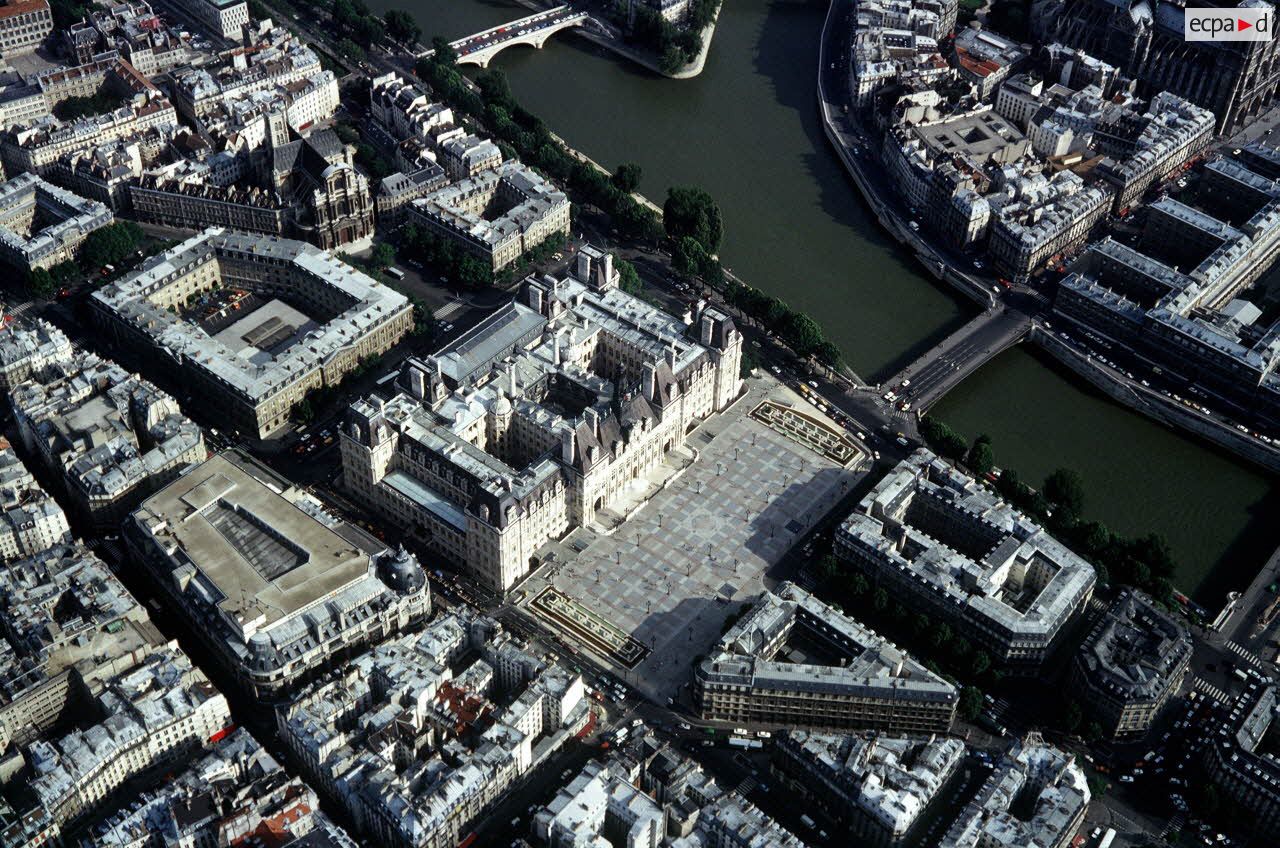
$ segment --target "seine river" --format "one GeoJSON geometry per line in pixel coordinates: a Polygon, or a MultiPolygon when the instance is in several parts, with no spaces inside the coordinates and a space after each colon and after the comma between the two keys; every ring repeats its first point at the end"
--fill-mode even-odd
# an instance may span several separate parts
{"type": "MultiPolygon", "coordinates": [[[[725,0],[706,68],[699,78],[683,81],[664,80],[566,33],[555,35],[542,51],[512,47],[492,63],[505,71],[519,100],[576,148],[609,167],[633,161],[644,169],[642,191],[661,205],[668,185],[700,185],[716,196],[725,217],[724,263],[736,274],[817,318],[860,375],[871,381],[890,374],[967,319],[970,308],[930,280],[883,236],[825,141],[817,115],[815,89],[818,42],[827,4],[819,0],[725,0]]],[[[1168,539],[1179,561],[1178,586],[1210,603],[1247,584],[1278,540],[1267,526],[1266,513],[1275,516],[1280,490],[1272,478],[1100,398],[1029,350],[1015,349],[991,363],[959,387],[932,411],[971,437],[983,431],[993,437],[997,461],[1033,482],[1060,465],[1078,470],[1087,481],[1087,515],[1125,534],[1159,533],[1168,539]]],[[[378,10],[409,4],[427,36],[459,37],[522,16],[526,11],[503,0],[373,0],[378,10]]]]}

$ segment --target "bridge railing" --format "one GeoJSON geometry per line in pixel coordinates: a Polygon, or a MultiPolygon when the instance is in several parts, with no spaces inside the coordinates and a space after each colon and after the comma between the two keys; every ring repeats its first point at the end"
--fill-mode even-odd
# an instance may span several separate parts
{"type": "Polygon", "coordinates": [[[490,28],[455,40],[451,44],[455,49],[462,45],[479,38],[506,30],[516,29],[525,24],[537,22],[563,13],[571,8],[568,4],[540,12],[517,19],[504,24],[500,24],[490,28]]]}

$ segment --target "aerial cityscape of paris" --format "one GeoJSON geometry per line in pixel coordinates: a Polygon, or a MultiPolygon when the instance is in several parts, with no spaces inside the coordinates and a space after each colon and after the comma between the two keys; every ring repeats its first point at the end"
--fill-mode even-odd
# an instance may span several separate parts
{"type": "Polygon", "coordinates": [[[1280,53],[1273,0],[1266,0],[600,0],[0,0],[0,848],[1277,848],[1280,844],[1280,134],[1280,53]]]}

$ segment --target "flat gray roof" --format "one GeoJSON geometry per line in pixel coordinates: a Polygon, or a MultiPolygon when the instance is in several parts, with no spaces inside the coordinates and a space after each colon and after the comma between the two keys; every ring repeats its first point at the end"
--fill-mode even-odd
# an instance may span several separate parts
{"type": "Polygon", "coordinates": [[[222,596],[216,603],[221,612],[248,636],[327,597],[369,574],[370,556],[222,454],[210,458],[145,501],[134,515],[141,526],[148,528],[166,550],[176,546],[175,560],[184,556],[222,596]]]}

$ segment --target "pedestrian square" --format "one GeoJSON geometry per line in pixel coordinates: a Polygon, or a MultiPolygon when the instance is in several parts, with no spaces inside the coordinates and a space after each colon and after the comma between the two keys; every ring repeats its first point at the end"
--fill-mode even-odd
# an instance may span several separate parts
{"type": "MultiPolygon", "coordinates": [[[[647,501],[618,525],[583,527],[543,550],[543,565],[526,584],[525,610],[615,670],[631,684],[653,699],[673,698],[688,679],[694,658],[706,651],[720,635],[723,621],[764,590],[767,571],[852,487],[863,453],[854,446],[848,468],[833,462],[830,451],[815,451],[812,440],[797,441],[794,433],[780,432],[751,414],[763,402],[796,408],[820,422],[823,416],[797,395],[768,376],[748,380],[748,395],[692,432],[686,444],[698,457],[675,471],[647,501]]],[[[653,480],[636,485],[655,489],[653,480]]]]}

